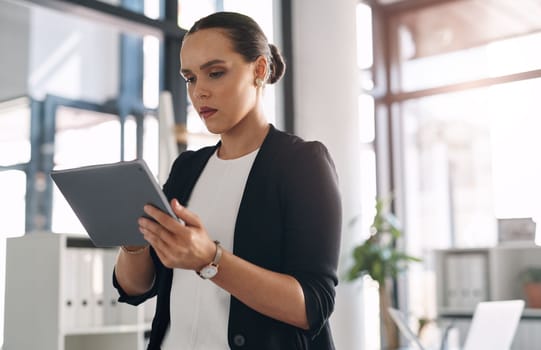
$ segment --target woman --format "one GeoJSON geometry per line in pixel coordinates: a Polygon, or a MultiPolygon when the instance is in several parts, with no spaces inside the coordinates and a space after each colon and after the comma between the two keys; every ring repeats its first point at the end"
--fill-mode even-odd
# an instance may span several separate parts
{"type": "Polygon", "coordinates": [[[138,225],[149,246],[121,248],[115,268],[114,283],[120,294],[119,300],[135,305],[157,295],[157,307],[152,326],[149,349],[258,349],[335,349],[327,320],[333,311],[341,224],[341,209],[334,165],[325,147],[320,142],[306,142],[295,136],[278,131],[266,121],[262,106],[263,85],[278,81],[286,68],[276,46],[269,43],[258,25],[249,17],[237,13],[220,12],[201,19],[187,32],[181,47],[181,72],[188,86],[189,97],[209,131],[221,136],[217,145],[183,153],[175,160],[164,190],[179,221],[150,206],[144,208],[146,214],[153,219],[141,218],[138,225]]]}

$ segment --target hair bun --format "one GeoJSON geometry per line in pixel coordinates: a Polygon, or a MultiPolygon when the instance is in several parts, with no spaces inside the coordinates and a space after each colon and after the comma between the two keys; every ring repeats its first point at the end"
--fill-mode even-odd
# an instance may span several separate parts
{"type": "Polygon", "coordinates": [[[270,75],[268,81],[269,83],[273,84],[280,80],[280,79],[284,74],[286,66],[284,59],[279,50],[274,44],[269,44],[270,49],[271,53],[271,66],[270,64],[271,70],[270,75]]]}

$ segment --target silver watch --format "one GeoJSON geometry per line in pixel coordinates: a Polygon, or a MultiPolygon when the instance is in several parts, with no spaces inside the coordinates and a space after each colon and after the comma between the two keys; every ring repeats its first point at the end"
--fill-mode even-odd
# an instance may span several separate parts
{"type": "Polygon", "coordinates": [[[214,241],[214,242],[216,246],[216,252],[214,258],[212,262],[205,266],[199,271],[197,272],[200,277],[204,279],[210,279],[214,277],[215,277],[218,272],[219,263],[222,255],[222,249],[219,241],[214,241]]]}

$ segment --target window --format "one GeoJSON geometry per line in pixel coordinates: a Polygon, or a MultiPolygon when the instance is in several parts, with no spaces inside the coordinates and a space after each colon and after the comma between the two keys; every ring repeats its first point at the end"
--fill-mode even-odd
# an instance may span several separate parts
{"type": "Polygon", "coordinates": [[[409,270],[405,291],[400,299],[415,316],[435,317],[435,280],[430,252],[437,248],[494,246],[498,243],[497,222],[499,218],[526,217],[541,218],[537,197],[541,194],[539,182],[541,166],[536,160],[535,150],[540,146],[537,136],[541,131],[541,119],[534,112],[539,109],[537,93],[541,86],[541,24],[538,5],[529,2],[510,11],[503,0],[486,3],[459,0],[388,14],[390,35],[396,44],[390,51],[391,74],[389,94],[383,103],[392,115],[392,137],[389,141],[393,150],[394,189],[401,202],[399,213],[405,226],[405,247],[409,254],[423,257],[425,264],[413,264],[409,270]]]}
{"type": "MultiPolygon", "coordinates": [[[[372,70],[374,61],[373,53],[372,24],[372,11],[368,5],[360,3],[357,7],[356,16],[357,28],[357,60],[360,79],[358,102],[360,160],[359,164],[361,168],[361,182],[360,186],[361,210],[358,216],[359,220],[356,224],[356,228],[362,234],[356,239],[363,240],[370,236],[370,228],[375,212],[376,188],[376,166],[375,137],[375,101],[372,95],[374,86],[372,70]]],[[[380,348],[380,328],[378,323],[373,320],[378,318],[378,302],[379,298],[377,282],[373,281],[366,275],[363,279],[363,299],[365,307],[362,312],[363,323],[364,327],[363,334],[363,348],[370,349],[380,348]]]]}
{"type": "Polygon", "coordinates": [[[505,1],[492,1],[488,4],[459,0],[399,14],[392,22],[398,41],[397,53],[400,64],[399,90],[404,91],[412,91],[523,72],[528,70],[541,69],[541,49],[539,44],[541,40],[541,24],[535,14],[540,12],[538,4],[522,4],[509,9],[505,1]]]}
{"type": "MultiPolygon", "coordinates": [[[[20,235],[24,234],[25,226],[25,214],[27,178],[26,172],[31,156],[30,124],[31,120],[28,99],[24,98],[5,101],[0,104],[0,148],[2,151],[0,154],[0,193],[2,193],[2,204],[0,204],[0,211],[3,217],[11,219],[5,222],[0,234],[0,240],[4,241],[7,237],[20,235]]],[[[4,259],[1,255],[0,259],[4,259]]]]}
{"type": "Polygon", "coordinates": [[[374,97],[371,95],[374,84],[371,77],[371,70],[373,67],[372,36],[372,15],[370,7],[364,4],[358,4],[357,9],[357,59],[359,71],[361,78],[361,86],[359,87],[358,106],[360,144],[361,150],[361,160],[360,164],[362,169],[361,173],[363,176],[361,180],[361,186],[362,198],[360,218],[362,222],[360,224],[364,238],[368,237],[370,231],[371,219],[375,213],[376,183],[376,159],[374,143],[375,139],[375,106],[374,97]]]}
{"type": "MultiPolygon", "coordinates": [[[[85,11],[59,11],[45,4],[13,3],[0,2],[1,26],[8,35],[0,35],[0,42],[5,50],[9,63],[0,66],[0,134],[0,191],[4,199],[0,207],[4,215],[9,218],[0,234],[0,267],[5,260],[5,239],[9,236],[23,235],[27,230],[52,230],[69,233],[83,233],[83,229],[71,210],[48,176],[49,170],[116,161],[128,158],[143,157],[156,175],[158,170],[158,128],[157,113],[160,73],[164,68],[160,60],[161,40],[154,36],[130,35],[126,46],[126,28],[117,26],[107,14],[85,17],[85,11]],[[127,47],[135,50],[137,55],[125,54],[127,47]],[[29,97],[12,98],[21,94],[29,97]],[[103,17],[109,17],[106,24],[103,17]],[[136,117],[125,116],[133,113],[136,117]]],[[[144,13],[151,18],[159,18],[161,0],[144,0],[144,13]]],[[[3,341],[4,270],[0,268],[0,348],[3,341]]],[[[67,3],[61,5],[71,9],[84,9],[85,5],[67,3]]],[[[146,28],[134,22],[134,27],[128,26],[128,30],[146,28]]],[[[115,4],[119,1],[106,1],[115,4]]]]}

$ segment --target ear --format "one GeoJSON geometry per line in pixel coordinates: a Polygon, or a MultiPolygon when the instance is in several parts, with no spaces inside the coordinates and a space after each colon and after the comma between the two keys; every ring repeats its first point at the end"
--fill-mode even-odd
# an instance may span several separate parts
{"type": "Polygon", "coordinates": [[[256,59],[255,64],[255,79],[259,78],[263,80],[263,81],[266,80],[268,73],[268,65],[267,58],[262,55],[256,59]]]}

